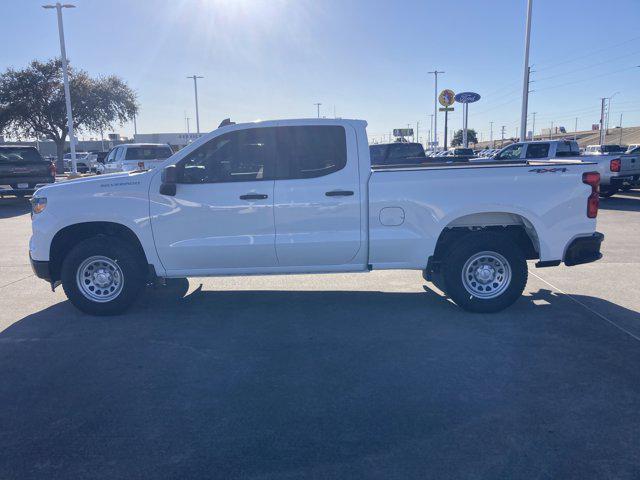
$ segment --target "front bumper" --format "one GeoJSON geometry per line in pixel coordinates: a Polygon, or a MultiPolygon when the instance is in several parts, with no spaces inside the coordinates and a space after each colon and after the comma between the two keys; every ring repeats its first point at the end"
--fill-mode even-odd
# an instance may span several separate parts
{"type": "Polygon", "coordinates": [[[596,261],[603,257],[600,251],[601,244],[604,239],[604,235],[600,232],[596,232],[591,235],[586,237],[579,237],[574,239],[569,245],[565,253],[563,260],[566,266],[572,266],[596,261]]]}
{"type": "Polygon", "coordinates": [[[33,271],[36,276],[47,281],[51,282],[51,275],[49,261],[43,261],[35,260],[29,255],[31,266],[33,271]]]}

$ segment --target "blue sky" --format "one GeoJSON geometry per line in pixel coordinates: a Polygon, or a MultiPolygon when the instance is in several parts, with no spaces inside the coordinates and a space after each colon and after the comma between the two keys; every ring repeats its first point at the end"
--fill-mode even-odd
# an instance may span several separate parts
{"type": "MultiPolygon", "coordinates": [[[[138,93],[141,108],[137,127],[140,133],[185,131],[185,111],[196,129],[192,82],[184,77],[195,73],[206,77],[199,82],[201,131],[213,130],[225,116],[237,121],[315,116],[314,102],[322,102],[322,115],[347,117],[367,119],[373,138],[420,121],[421,136],[425,140],[433,107],[433,78],[429,70],[445,70],[438,87],[477,92],[484,98],[470,108],[469,126],[489,138],[489,122],[494,121],[494,139],[503,124],[511,137],[519,123],[526,0],[407,0],[400,2],[369,0],[75,0],[76,9],[64,10],[68,57],[73,65],[94,74],[118,74],[138,93]]],[[[640,0],[611,0],[605,4],[595,0],[534,0],[531,51],[533,70],[529,112],[537,111],[536,130],[550,126],[551,120],[572,130],[576,116],[581,130],[598,121],[600,98],[619,92],[612,101],[612,125],[617,125],[622,111],[624,126],[640,124],[640,38],[640,0]]],[[[42,0],[3,0],[3,14],[0,20],[1,67],[23,67],[33,58],[44,59],[60,55],[54,11],[41,9],[42,0]]],[[[460,108],[450,116],[451,127],[461,128],[460,108]]],[[[126,125],[116,130],[131,135],[134,126],[126,125]]]]}

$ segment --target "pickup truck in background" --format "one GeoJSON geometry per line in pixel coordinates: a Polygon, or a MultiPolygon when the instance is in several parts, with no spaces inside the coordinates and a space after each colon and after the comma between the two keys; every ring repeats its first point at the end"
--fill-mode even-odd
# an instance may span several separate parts
{"type": "Polygon", "coordinates": [[[0,148],[0,197],[7,195],[14,195],[18,197],[23,197],[27,195],[31,195],[37,188],[43,185],[55,182],[55,177],[56,171],[54,162],[43,159],[38,150],[34,147],[14,145],[2,145],[0,148]]]}
{"type": "Polygon", "coordinates": [[[96,173],[101,174],[133,171],[140,170],[151,169],[159,165],[173,154],[171,147],[166,144],[123,144],[113,148],[106,156],[103,163],[98,163],[96,173]]]}
{"type": "Polygon", "coordinates": [[[371,164],[376,166],[405,164],[406,165],[413,165],[426,163],[428,160],[425,154],[424,148],[421,143],[403,142],[394,142],[383,144],[373,144],[369,146],[371,159],[371,164]]]}
{"type": "MultiPolygon", "coordinates": [[[[600,197],[610,197],[620,190],[630,186],[637,185],[640,178],[640,154],[627,154],[622,147],[590,149],[590,145],[581,156],[577,142],[569,140],[555,140],[553,141],[535,141],[514,143],[504,148],[491,159],[491,161],[553,161],[559,159],[591,162],[597,164],[597,170],[600,174],[600,197]],[[615,154],[609,152],[614,150],[615,154]]],[[[480,162],[489,160],[486,157],[474,160],[480,162]]]]}
{"type": "Polygon", "coordinates": [[[32,199],[32,235],[28,248],[35,275],[50,282],[53,288],[60,284],[73,304],[87,313],[104,315],[121,313],[134,301],[147,283],[156,279],[232,275],[364,272],[381,269],[417,269],[461,307],[474,312],[495,312],[518,300],[528,280],[527,259],[537,259],[536,267],[583,264],[599,259],[603,235],[596,231],[599,178],[593,163],[557,161],[479,164],[461,163],[406,167],[372,166],[365,121],[338,119],[302,119],[227,125],[197,139],[152,170],[77,179],[41,188],[32,199]]]}

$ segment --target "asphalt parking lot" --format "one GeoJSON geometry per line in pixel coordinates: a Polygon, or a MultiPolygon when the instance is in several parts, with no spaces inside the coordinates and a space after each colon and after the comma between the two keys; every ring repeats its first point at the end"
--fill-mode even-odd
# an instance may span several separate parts
{"type": "Polygon", "coordinates": [[[8,198],[0,200],[0,473],[1,479],[52,478],[384,478],[639,478],[640,469],[640,190],[602,201],[597,229],[606,235],[601,262],[569,268],[533,269],[523,298],[505,312],[487,315],[465,313],[426,285],[419,272],[376,272],[369,274],[196,279],[151,291],[126,315],[109,318],[88,317],[73,309],[60,288],[53,294],[47,284],[33,276],[26,257],[30,225],[27,203],[8,198]]]}

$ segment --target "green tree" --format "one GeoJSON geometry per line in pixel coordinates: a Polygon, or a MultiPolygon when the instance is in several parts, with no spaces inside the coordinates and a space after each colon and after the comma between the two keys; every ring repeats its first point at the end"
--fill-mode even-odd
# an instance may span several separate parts
{"type": "MultiPolygon", "coordinates": [[[[62,62],[59,58],[43,62],[34,60],[26,68],[19,70],[10,68],[0,75],[0,132],[5,130],[17,136],[47,138],[56,142],[58,159],[62,158],[68,133],[64,92],[62,76],[62,62]]],[[[90,77],[86,71],[69,69],[70,89],[75,132],[96,132],[113,128],[114,123],[123,124],[132,119],[138,108],[135,92],[118,76],[90,77]]]]}
{"type": "MultiPolygon", "coordinates": [[[[461,130],[456,131],[453,138],[451,142],[451,146],[455,147],[463,144],[463,130],[459,129],[461,130]]],[[[474,144],[478,143],[476,131],[473,129],[468,129],[467,134],[468,144],[474,144]]]]}

